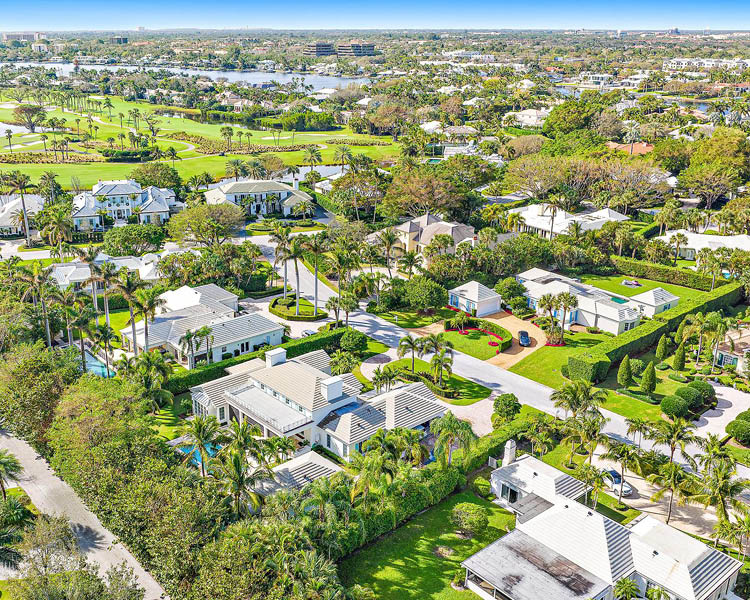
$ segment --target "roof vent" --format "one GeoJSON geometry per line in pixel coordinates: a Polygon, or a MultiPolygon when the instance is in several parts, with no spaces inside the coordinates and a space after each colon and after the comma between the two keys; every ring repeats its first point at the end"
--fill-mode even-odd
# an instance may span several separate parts
{"type": "Polygon", "coordinates": [[[589,516],[593,516],[593,513],[590,511],[588,511],[587,515],[589,516]]]}
{"type": "Polygon", "coordinates": [[[653,550],[652,555],[652,557],[656,557],[659,554],[657,550],[653,550]]]}

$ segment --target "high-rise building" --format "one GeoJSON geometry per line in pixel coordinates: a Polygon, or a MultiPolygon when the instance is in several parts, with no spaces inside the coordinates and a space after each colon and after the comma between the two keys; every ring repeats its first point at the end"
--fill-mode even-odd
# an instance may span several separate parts
{"type": "Polygon", "coordinates": [[[375,53],[375,47],[374,43],[368,43],[360,41],[352,41],[348,43],[338,44],[337,53],[340,56],[348,56],[352,57],[367,56],[373,56],[375,53]]]}
{"type": "Polygon", "coordinates": [[[39,32],[17,32],[15,33],[3,33],[2,36],[3,41],[20,41],[33,42],[44,38],[46,34],[39,32]]]}
{"type": "Polygon", "coordinates": [[[333,44],[329,42],[313,42],[307,44],[304,48],[303,55],[308,56],[328,56],[336,54],[336,51],[333,44]]]}
{"type": "Polygon", "coordinates": [[[128,42],[128,38],[123,36],[114,36],[109,38],[109,43],[114,44],[122,45],[123,44],[127,44],[128,42]]]}

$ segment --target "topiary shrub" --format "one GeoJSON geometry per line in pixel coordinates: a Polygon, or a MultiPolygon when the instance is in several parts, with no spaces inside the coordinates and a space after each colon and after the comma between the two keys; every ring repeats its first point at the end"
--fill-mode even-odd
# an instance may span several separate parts
{"type": "Polygon", "coordinates": [[[736,416],[735,420],[741,420],[745,421],[750,422],[750,410],[745,410],[740,413],[736,416]]]}
{"type": "Polygon", "coordinates": [[[630,362],[631,372],[634,377],[640,377],[643,373],[646,367],[646,365],[644,361],[640,359],[631,359],[630,362]]]}
{"type": "Polygon", "coordinates": [[[367,336],[360,331],[353,329],[349,329],[342,337],[340,343],[340,347],[342,351],[358,354],[365,351],[367,348],[367,336]]]}
{"type": "Polygon", "coordinates": [[[736,441],[745,446],[750,446],[750,421],[740,419],[736,419],[728,424],[726,428],[726,432],[733,437],[736,441]]]}
{"type": "Polygon", "coordinates": [[[702,395],[699,390],[686,386],[683,387],[679,388],[675,391],[675,395],[676,395],[684,399],[688,404],[690,411],[697,411],[704,404],[702,395]]]}
{"type": "Polygon", "coordinates": [[[701,380],[695,380],[687,384],[687,387],[694,389],[701,393],[703,399],[703,403],[706,405],[710,404],[715,398],[716,394],[715,389],[708,382],[701,380]]]}
{"type": "Polygon", "coordinates": [[[688,402],[679,396],[673,395],[671,396],[667,396],[663,398],[660,404],[661,409],[664,414],[672,418],[687,417],[689,413],[689,406],[688,402]]]}
{"type": "Polygon", "coordinates": [[[486,510],[482,507],[471,503],[459,503],[452,509],[450,518],[452,523],[458,531],[468,535],[474,535],[486,529],[488,525],[488,518],[486,510]]]}
{"type": "Polygon", "coordinates": [[[491,493],[491,486],[490,482],[486,479],[482,477],[476,477],[472,484],[472,489],[476,495],[482,498],[488,498],[491,493]]]}

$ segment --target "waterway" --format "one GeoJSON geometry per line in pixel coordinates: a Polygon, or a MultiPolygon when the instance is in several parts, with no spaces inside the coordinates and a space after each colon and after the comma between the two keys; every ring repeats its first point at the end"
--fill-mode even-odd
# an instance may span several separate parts
{"type": "MultiPolygon", "coordinates": [[[[247,82],[253,84],[259,84],[273,80],[283,84],[291,81],[295,78],[303,79],[305,85],[310,85],[316,91],[326,88],[343,88],[351,84],[368,84],[371,80],[367,77],[339,77],[323,75],[312,73],[290,73],[259,71],[232,71],[208,70],[153,66],[144,67],[129,65],[90,65],[80,64],[79,69],[115,72],[122,69],[132,72],[143,70],[149,71],[164,70],[177,74],[206,77],[215,80],[224,79],[230,82],[247,82]]],[[[7,65],[13,65],[21,67],[37,66],[53,69],[60,75],[68,75],[74,71],[76,65],[68,63],[10,62],[12,63],[0,63],[0,66],[7,65]]]]}

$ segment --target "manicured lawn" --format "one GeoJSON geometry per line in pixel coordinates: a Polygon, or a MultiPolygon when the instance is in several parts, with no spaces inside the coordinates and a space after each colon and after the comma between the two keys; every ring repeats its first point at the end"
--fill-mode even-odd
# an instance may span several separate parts
{"type": "Polygon", "coordinates": [[[181,417],[189,413],[192,406],[191,396],[188,391],[175,397],[173,403],[161,408],[155,416],[157,432],[168,441],[180,436],[185,421],[181,417]]]}
{"type": "MultiPolygon", "coordinates": [[[[448,376],[444,371],[443,375],[444,385],[459,392],[459,397],[454,399],[443,399],[448,403],[459,406],[464,406],[469,405],[486,398],[491,394],[491,390],[481,385],[465,379],[457,375],[448,376]]],[[[388,363],[387,368],[393,368],[404,367],[411,370],[411,358],[406,358],[388,363]]],[[[417,372],[433,373],[429,363],[420,359],[415,359],[415,368],[417,372]]]]}
{"type": "Polygon", "coordinates": [[[560,388],[567,380],[562,376],[561,371],[562,366],[567,365],[569,357],[583,348],[589,348],[609,338],[601,333],[594,334],[582,332],[573,334],[565,333],[566,346],[561,347],[543,346],[511,367],[510,371],[554,388],[560,388]]]}
{"type": "Polygon", "coordinates": [[[750,448],[746,448],[735,446],[728,442],[725,446],[727,450],[738,463],[748,466],[750,466],[750,448]]]}
{"type": "Polygon", "coordinates": [[[378,313],[377,316],[406,329],[411,329],[424,327],[436,322],[455,317],[455,312],[449,309],[442,307],[429,314],[420,314],[415,311],[401,310],[396,310],[378,313]]]}
{"type": "MultiPolygon", "coordinates": [[[[310,232],[322,230],[326,230],[326,227],[317,223],[314,225],[309,227],[305,227],[293,226],[291,232],[293,233],[306,232],[310,232]]],[[[247,226],[247,235],[252,236],[259,236],[270,235],[272,232],[272,230],[257,230],[251,229],[251,226],[247,226]]]]}
{"type": "MultiPolygon", "coordinates": [[[[11,487],[6,489],[7,496],[19,498],[24,497],[28,499],[25,491],[20,487],[11,487]]],[[[29,500],[25,506],[33,513],[38,515],[40,512],[33,503],[29,500]]]]}
{"type": "Polygon", "coordinates": [[[449,584],[463,560],[502,536],[514,527],[514,515],[489,502],[479,498],[468,490],[451,496],[374,543],[351,555],[340,563],[339,572],[344,584],[348,586],[358,584],[372,588],[378,600],[459,600],[477,598],[471,591],[455,591],[449,584]],[[475,538],[463,539],[456,535],[450,521],[450,513],[455,504],[467,502],[484,507],[488,513],[489,527],[475,538]],[[438,549],[446,550],[444,555],[439,554],[438,549]]]}
{"type": "Polygon", "coordinates": [[[629,297],[642,293],[655,288],[660,287],[682,299],[688,299],[697,297],[705,293],[701,291],[686,287],[662,282],[616,274],[611,276],[595,275],[585,275],[580,278],[582,282],[619,295],[629,297]],[[622,280],[632,280],[640,282],[642,286],[633,288],[622,284],[622,280]]]}
{"type": "MultiPolygon", "coordinates": [[[[361,360],[363,361],[373,356],[387,352],[390,348],[382,343],[369,337],[368,338],[367,349],[361,354],[361,360]]],[[[373,386],[370,381],[361,373],[361,361],[352,372],[355,376],[363,385],[363,392],[369,391],[373,389],[373,386]]]]}
{"type": "MultiPolygon", "coordinates": [[[[287,307],[280,303],[285,302],[282,298],[274,305],[274,309],[280,312],[282,316],[293,320],[293,318],[296,314],[296,302],[291,298],[287,299],[292,303],[287,307]]],[[[314,308],[312,303],[303,297],[300,297],[299,302],[299,315],[312,317],[314,314],[314,308]]],[[[319,302],[318,309],[318,318],[317,320],[326,318],[326,311],[324,311],[322,306],[319,302]]]]}
{"type": "Polygon", "coordinates": [[[0,598],[3,600],[11,600],[14,598],[10,594],[8,581],[4,580],[0,580],[0,598]]]}
{"type": "Polygon", "coordinates": [[[464,336],[457,331],[446,331],[444,334],[445,338],[452,343],[455,350],[468,354],[481,360],[486,360],[496,355],[499,346],[490,346],[488,342],[492,341],[497,342],[497,339],[479,331],[473,330],[469,330],[464,336]]]}

